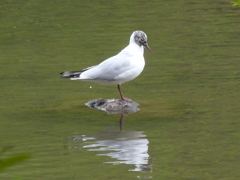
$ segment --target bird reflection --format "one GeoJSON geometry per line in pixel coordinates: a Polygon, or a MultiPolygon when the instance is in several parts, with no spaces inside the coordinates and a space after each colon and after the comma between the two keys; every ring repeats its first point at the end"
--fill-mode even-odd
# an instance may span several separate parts
{"type": "MultiPolygon", "coordinates": [[[[152,162],[150,158],[148,152],[148,146],[149,142],[144,133],[143,135],[143,131],[123,131],[123,122],[126,114],[129,114],[138,110],[138,103],[134,102],[129,102],[123,101],[123,103],[115,100],[111,101],[104,100],[103,102],[102,99],[100,103],[93,105],[98,109],[103,110],[109,113],[116,114],[116,112],[128,112],[126,113],[118,113],[121,114],[119,123],[119,127],[108,127],[105,131],[97,133],[92,137],[89,137],[85,135],[81,135],[73,136],[72,142],[77,143],[81,143],[81,145],[79,146],[70,147],[70,149],[83,148],[89,151],[93,151],[98,152],[97,155],[100,156],[106,156],[110,157],[115,160],[104,162],[105,163],[110,163],[114,165],[121,164],[135,165],[135,169],[129,169],[129,171],[148,172],[152,172],[152,162]],[[111,107],[109,112],[107,107],[111,107]],[[113,109],[116,109],[115,113],[113,113],[113,109]],[[110,105],[109,102],[114,103],[110,105]],[[114,106],[118,104],[119,107],[114,106]]],[[[138,178],[152,178],[152,176],[138,176],[138,178]]],[[[95,103],[88,103],[92,105],[95,103]]]]}
{"type": "Polygon", "coordinates": [[[113,131],[108,131],[100,133],[99,133],[97,138],[94,139],[93,144],[85,145],[82,147],[88,149],[88,151],[98,151],[96,152],[104,151],[104,153],[97,154],[97,155],[102,156],[107,156],[112,158],[116,160],[112,161],[106,162],[104,163],[110,163],[114,165],[121,164],[130,164],[135,165],[135,169],[131,169],[130,171],[151,172],[152,172],[152,168],[148,161],[149,159],[148,149],[148,145],[149,141],[146,139],[146,135],[142,134],[144,133],[140,131],[125,131],[121,132],[113,131]],[[108,152],[106,154],[106,151],[110,151],[108,152]]]}
{"type": "MultiPolygon", "coordinates": [[[[129,169],[129,171],[148,172],[152,172],[152,163],[150,158],[149,160],[148,147],[149,141],[143,133],[142,131],[123,131],[122,126],[124,115],[122,115],[120,121],[120,130],[115,127],[111,127],[104,131],[95,134],[94,137],[90,137],[83,135],[77,136],[73,136],[73,143],[84,143],[80,146],[70,148],[72,149],[81,148],[88,149],[88,151],[93,151],[98,152],[97,155],[100,156],[107,156],[112,158],[116,160],[104,162],[105,163],[110,163],[114,165],[122,164],[135,165],[135,169],[129,169]],[[102,151],[104,153],[98,153],[102,151]]],[[[151,176],[144,176],[144,178],[151,178],[151,176]]],[[[138,177],[141,178],[141,176],[138,177]]]]}

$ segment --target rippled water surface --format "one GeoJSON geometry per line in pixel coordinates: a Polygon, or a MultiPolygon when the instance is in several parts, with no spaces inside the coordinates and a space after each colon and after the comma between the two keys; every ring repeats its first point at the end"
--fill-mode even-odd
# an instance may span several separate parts
{"type": "Polygon", "coordinates": [[[240,161],[239,153],[240,87],[240,72],[239,29],[240,9],[231,5],[228,1],[163,1],[65,1],[59,0],[49,1],[27,0],[29,1],[3,0],[0,4],[0,26],[1,100],[0,141],[2,147],[9,145],[15,148],[0,156],[0,160],[21,153],[31,154],[31,159],[8,168],[0,173],[0,179],[139,179],[143,178],[162,179],[219,179],[234,180],[240,177],[239,169],[240,161]],[[146,66],[142,74],[136,79],[122,85],[124,95],[139,103],[140,111],[123,117],[112,115],[86,107],[84,103],[97,98],[119,98],[116,86],[103,86],[86,82],[77,82],[58,78],[60,71],[79,70],[99,63],[103,60],[117,53],[128,44],[130,35],[135,30],[143,30],[148,36],[149,45],[153,52],[145,51],[146,66]]]}

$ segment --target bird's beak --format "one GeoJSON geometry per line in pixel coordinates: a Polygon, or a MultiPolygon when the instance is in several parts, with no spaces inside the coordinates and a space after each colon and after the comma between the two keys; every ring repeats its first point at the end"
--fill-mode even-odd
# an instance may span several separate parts
{"type": "Polygon", "coordinates": [[[145,46],[144,47],[150,52],[152,52],[150,48],[147,43],[143,45],[145,46]]]}

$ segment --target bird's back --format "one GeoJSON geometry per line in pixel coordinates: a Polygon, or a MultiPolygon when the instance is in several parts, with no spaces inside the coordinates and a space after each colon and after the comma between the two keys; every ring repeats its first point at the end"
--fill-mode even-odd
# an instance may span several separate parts
{"type": "Polygon", "coordinates": [[[137,77],[142,71],[145,65],[145,63],[143,55],[143,49],[140,49],[131,44],[130,44],[125,48],[121,51],[121,52],[114,56],[109,58],[98,65],[82,73],[79,78],[81,80],[86,80],[91,81],[98,82],[102,84],[120,84],[131,80],[137,77]]]}

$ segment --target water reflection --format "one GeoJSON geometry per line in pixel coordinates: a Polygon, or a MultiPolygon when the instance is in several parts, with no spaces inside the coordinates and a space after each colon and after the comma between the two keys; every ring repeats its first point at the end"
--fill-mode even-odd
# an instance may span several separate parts
{"type": "MultiPolygon", "coordinates": [[[[126,114],[121,114],[119,123],[119,127],[108,127],[105,131],[96,133],[95,132],[94,136],[78,135],[73,136],[71,140],[74,145],[69,149],[73,149],[82,148],[86,149],[89,151],[96,151],[98,156],[106,156],[110,157],[115,160],[104,162],[105,163],[109,163],[115,165],[122,164],[135,165],[135,169],[129,169],[129,171],[145,172],[152,172],[152,162],[150,158],[149,159],[148,148],[149,142],[145,134],[141,131],[133,131],[135,130],[127,131],[123,130],[123,122],[126,114]],[[80,142],[80,147],[79,145],[80,142]]],[[[139,178],[152,178],[152,176],[136,176],[139,178]]]]}

